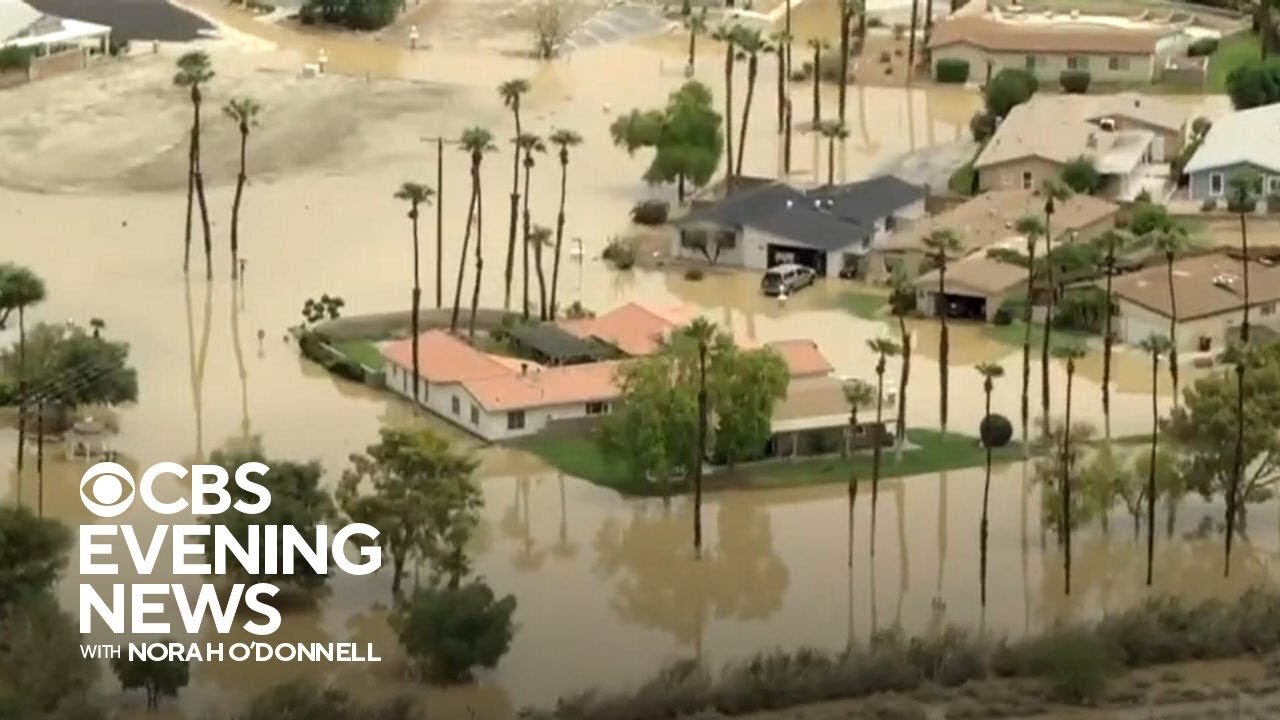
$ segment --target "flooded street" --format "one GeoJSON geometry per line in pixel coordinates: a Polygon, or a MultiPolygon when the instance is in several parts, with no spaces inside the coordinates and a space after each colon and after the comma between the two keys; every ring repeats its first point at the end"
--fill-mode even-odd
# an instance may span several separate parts
{"type": "MultiPolygon", "coordinates": [[[[409,679],[385,615],[390,577],[336,577],[316,608],[288,613],[277,640],[372,641],[386,663],[340,671],[356,694],[418,693],[437,718],[505,718],[521,707],[592,688],[627,688],[675,658],[699,657],[716,665],[774,647],[838,647],[896,623],[912,634],[949,622],[1015,635],[1036,631],[1056,619],[1097,615],[1142,599],[1144,554],[1118,515],[1108,536],[1092,526],[1078,538],[1074,594],[1063,599],[1058,548],[1039,531],[1039,497],[1019,464],[999,468],[992,486],[991,568],[998,587],[985,614],[978,609],[978,539],[982,470],[892,480],[882,486],[874,564],[869,557],[870,486],[858,500],[851,568],[846,490],[839,486],[712,494],[704,507],[709,543],[701,562],[691,557],[691,508],[684,501],[634,500],[549,470],[534,457],[506,448],[485,448],[383,394],[329,376],[282,338],[309,296],[339,294],[352,314],[407,307],[409,296],[409,225],[393,191],[408,179],[435,185],[435,136],[455,137],[474,124],[506,137],[513,125],[494,88],[512,76],[532,79],[521,120],[535,133],[570,127],[584,136],[569,165],[566,239],[581,237],[586,258],[564,260],[561,297],[601,311],[627,300],[680,301],[739,336],[756,342],[810,336],[841,374],[874,379],[868,339],[897,332],[895,322],[860,319],[841,306],[852,285],[830,280],[783,303],[761,297],[754,272],[711,273],[695,283],[674,272],[608,270],[598,258],[610,237],[627,232],[630,206],[643,197],[675,198],[672,188],[649,188],[640,180],[650,156],[612,147],[607,125],[632,107],[658,107],[680,82],[683,43],[660,40],[597,47],[542,65],[480,41],[467,48],[465,17],[486,5],[444,4],[432,51],[405,52],[394,28],[379,41],[325,36],[257,22],[217,0],[197,0],[196,7],[238,31],[209,49],[218,75],[207,89],[204,160],[214,232],[214,282],[206,283],[198,230],[189,283],[181,275],[187,101],[170,83],[178,48],[11,91],[0,124],[0,259],[33,267],[47,281],[48,300],[28,312],[27,323],[104,318],[108,337],[129,342],[140,382],[139,403],[119,410],[120,432],[113,442],[133,470],[161,460],[196,460],[234,440],[258,435],[269,457],[321,461],[329,485],[384,424],[425,424],[478,451],[486,503],[475,568],[499,592],[516,594],[518,630],[510,653],[474,687],[426,690],[409,679]],[[247,268],[242,290],[230,282],[227,237],[238,137],[217,110],[231,95],[256,95],[267,110],[252,136],[240,241],[247,268]],[[324,47],[332,75],[306,81],[295,76],[324,47]]],[[[857,179],[902,152],[963,137],[980,99],[962,89],[853,87],[849,90],[850,139],[837,155],[839,179],[857,179]]],[[[1255,507],[1229,583],[1220,581],[1220,537],[1157,543],[1157,589],[1193,598],[1233,595],[1275,577],[1278,512],[1271,505],[1255,507]]],[[[979,326],[952,329],[951,430],[976,435],[983,397],[975,363],[1003,363],[992,406],[1017,421],[1021,350],[995,341],[979,326]]],[[[467,157],[446,145],[443,257],[436,257],[434,223],[424,219],[423,302],[434,303],[439,263],[446,305],[453,295],[468,192],[467,157]]],[[[189,718],[223,710],[310,666],[199,664],[179,702],[189,718]]],[[[510,182],[510,143],[502,139],[483,165],[483,306],[500,306],[510,182]]],[[[1137,352],[1117,350],[1113,430],[1117,436],[1150,432],[1150,365],[1137,352]]],[[[936,428],[939,380],[936,325],[915,320],[908,425],[936,428]]],[[[775,175],[779,162],[773,63],[764,58],[756,85],[745,173],[775,175]]],[[[76,495],[83,468],[51,450],[43,496],[47,513],[74,525],[91,521],[76,495]]],[[[1096,351],[1080,363],[1072,412],[1101,426],[1100,360],[1096,351]]],[[[536,223],[554,225],[559,177],[556,159],[539,158],[531,204],[536,223]]],[[[19,487],[14,466],[15,429],[0,426],[0,499],[35,498],[33,472],[19,487]]],[[[825,146],[812,135],[796,135],[794,176],[805,181],[826,165],[825,146]]],[[[722,47],[703,41],[696,73],[722,103],[722,47]]],[[[1179,512],[1177,535],[1195,530],[1209,507],[1190,497],[1179,512]]],[[[1065,373],[1053,364],[1054,408],[1062,407],[1065,373]]],[[[73,608],[79,576],[70,571],[60,593],[73,608]]],[[[808,111],[808,86],[797,85],[797,124],[808,111]]],[[[121,519],[147,530],[156,520],[139,512],[121,519]]],[[[824,116],[835,115],[835,89],[824,86],[824,116]]],[[[1039,363],[1033,363],[1033,407],[1038,405],[1039,363]]],[[[475,269],[469,256],[463,266],[468,294],[475,269]]],[[[1160,373],[1160,403],[1168,403],[1167,375],[1160,373]]]]}

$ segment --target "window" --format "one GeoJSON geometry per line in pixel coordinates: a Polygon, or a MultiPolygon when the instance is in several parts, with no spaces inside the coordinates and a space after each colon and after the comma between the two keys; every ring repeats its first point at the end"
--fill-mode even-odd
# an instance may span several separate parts
{"type": "Polygon", "coordinates": [[[1261,306],[1260,310],[1260,314],[1264,316],[1274,315],[1276,311],[1276,303],[1272,302],[1261,306]]]}
{"type": "Polygon", "coordinates": [[[471,404],[470,409],[470,420],[473,425],[478,425],[480,416],[479,409],[475,404],[471,404]]]}
{"type": "Polygon", "coordinates": [[[1130,59],[1126,56],[1113,56],[1108,59],[1108,69],[1112,71],[1127,71],[1130,66],[1130,59]]]}
{"type": "Polygon", "coordinates": [[[606,413],[608,410],[608,405],[604,402],[588,402],[585,409],[587,415],[598,415],[606,413]]]}
{"type": "Polygon", "coordinates": [[[525,428],[525,413],[522,409],[517,411],[512,411],[507,413],[507,426],[508,430],[517,430],[525,428]]]}
{"type": "Polygon", "coordinates": [[[1268,180],[1268,194],[1280,194],[1280,176],[1271,176],[1268,180]]]}
{"type": "Polygon", "coordinates": [[[1023,171],[1021,179],[1022,189],[1032,189],[1033,183],[1033,179],[1031,171],[1023,171]]]}
{"type": "Polygon", "coordinates": [[[1034,71],[1037,65],[1037,57],[1034,55],[1026,55],[1025,58],[1025,69],[1029,71],[1034,71]]]}
{"type": "Polygon", "coordinates": [[[1089,65],[1087,56],[1067,56],[1067,68],[1071,70],[1088,70],[1089,65]]]}
{"type": "Polygon", "coordinates": [[[451,397],[451,412],[455,415],[460,414],[460,399],[456,396],[451,397]]]}
{"type": "Polygon", "coordinates": [[[1209,176],[1209,193],[1212,195],[1223,195],[1223,175],[1220,173],[1211,173],[1209,176]]]}

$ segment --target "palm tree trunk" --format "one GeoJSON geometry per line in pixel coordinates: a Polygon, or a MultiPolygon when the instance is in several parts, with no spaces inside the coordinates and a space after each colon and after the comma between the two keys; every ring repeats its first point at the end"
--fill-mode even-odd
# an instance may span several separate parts
{"type": "Polygon", "coordinates": [[[1030,445],[1028,434],[1029,416],[1029,396],[1031,340],[1033,316],[1035,265],[1035,246],[1034,241],[1028,247],[1027,304],[1023,311],[1024,329],[1022,378],[1020,411],[1024,456],[1029,459],[1030,445]]]}
{"type": "Polygon", "coordinates": [[[856,406],[851,408],[849,422],[850,472],[847,489],[849,504],[849,513],[848,517],[849,531],[847,565],[852,568],[853,560],[853,530],[857,491],[856,486],[856,462],[853,457],[856,452],[857,410],[856,406]]]}
{"type": "Polygon", "coordinates": [[[701,515],[703,462],[706,456],[707,406],[706,375],[706,344],[700,340],[699,345],[698,433],[696,445],[697,455],[694,461],[695,497],[694,512],[694,548],[696,557],[701,559],[702,537],[702,526],[701,515]]]}
{"type": "Polygon", "coordinates": [[[841,15],[839,24],[840,34],[839,50],[840,54],[839,63],[839,76],[837,80],[838,88],[838,120],[843,123],[846,118],[846,104],[849,52],[850,54],[849,41],[851,14],[851,9],[847,6],[851,0],[841,0],[841,15]]]}
{"type": "Polygon", "coordinates": [[[483,215],[482,208],[482,191],[479,166],[478,161],[475,165],[473,180],[475,184],[476,225],[475,264],[476,272],[474,281],[468,330],[468,338],[474,339],[476,317],[481,285],[483,266],[482,249],[483,245],[482,226],[483,215]]]}
{"type": "Polygon", "coordinates": [[[1147,489],[1147,529],[1148,533],[1147,542],[1147,562],[1146,583],[1148,587],[1152,585],[1155,529],[1155,496],[1156,490],[1155,479],[1159,424],[1157,398],[1158,354],[1152,353],[1152,360],[1151,391],[1152,413],[1152,434],[1149,463],[1149,469],[1147,489]]]}
{"type": "Polygon", "coordinates": [[[1235,368],[1237,385],[1236,412],[1236,427],[1232,475],[1227,492],[1225,525],[1226,531],[1224,558],[1224,577],[1229,577],[1231,554],[1235,529],[1235,519],[1240,485],[1242,481],[1244,459],[1243,436],[1244,414],[1244,391],[1245,359],[1242,355],[1238,360],[1235,368]]]}
{"type": "Polygon", "coordinates": [[[884,358],[882,354],[877,369],[877,384],[876,421],[873,429],[872,470],[872,496],[871,523],[870,556],[875,557],[877,518],[878,488],[880,478],[882,446],[881,427],[883,419],[883,392],[884,358]]]}
{"type": "Polygon", "coordinates": [[[184,249],[183,270],[184,274],[189,272],[189,264],[192,230],[194,194],[194,181],[196,166],[196,137],[198,122],[198,105],[193,94],[192,100],[193,106],[193,122],[189,138],[188,169],[187,197],[184,236],[184,249]]]}
{"type": "Polygon", "coordinates": [[[695,29],[692,25],[689,31],[688,54],[688,59],[687,63],[688,73],[691,77],[695,68],[696,46],[696,34],[695,29]]]}
{"type": "Polygon", "coordinates": [[[834,183],[834,134],[828,136],[828,161],[827,184],[832,186],[834,183]]]}
{"type": "Polygon", "coordinates": [[[907,404],[906,400],[910,369],[911,347],[911,339],[905,322],[905,318],[901,313],[898,317],[900,334],[902,339],[902,363],[900,373],[898,393],[898,404],[896,424],[896,456],[900,460],[906,437],[907,404]]]}
{"type": "Polygon", "coordinates": [[[1052,259],[1052,237],[1049,221],[1050,216],[1046,213],[1045,243],[1046,247],[1045,258],[1045,273],[1048,286],[1048,297],[1043,325],[1041,353],[1041,399],[1042,421],[1045,436],[1049,436],[1050,424],[1050,397],[1049,366],[1052,323],[1056,297],[1056,289],[1052,259]]]}
{"type": "MultiPolygon", "coordinates": [[[[527,320],[530,316],[529,253],[530,226],[529,200],[531,169],[531,155],[532,149],[526,149],[524,175],[524,191],[522,217],[522,317],[527,320]]],[[[545,307],[542,312],[545,314],[545,307]]]]}
{"type": "Polygon", "coordinates": [[[568,152],[562,151],[561,158],[561,165],[562,171],[561,175],[559,209],[557,220],[556,234],[553,258],[552,280],[550,294],[550,319],[554,320],[558,314],[557,296],[563,234],[565,223],[565,212],[568,152]]]}
{"type": "Polygon", "coordinates": [[[790,177],[791,171],[792,143],[793,124],[792,123],[792,105],[789,95],[785,101],[784,122],[783,169],[785,177],[790,177]]]}
{"type": "Polygon", "coordinates": [[[468,248],[471,235],[471,229],[475,215],[477,200],[477,187],[478,167],[473,160],[471,173],[472,177],[472,186],[468,209],[467,220],[464,235],[464,242],[459,257],[459,266],[455,290],[455,294],[451,316],[450,333],[456,333],[458,329],[462,287],[463,287],[468,248]]]}
{"type": "MultiPolygon", "coordinates": [[[[513,140],[513,174],[512,189],[510,195],[510,214],[507,252],[504,276],[504,310],[510,310],[511,285],[513,278],[517,231],[518,214],[520,199],[519,189],[520,157],[520,145],[513,140]]],[[[519,99],[517,95],[512,106],[515,123],[515,138],[519,138],[522,131],[519,110],[519,99]]]]}
{"type": "Polygon", "coordinates": [[[1241,342],[1247,346],[1250,338],[1249,307],[1251,301],[1249,271],[1249,251],[1246,216],[1244,212],[1239,213],[1241,241],[1243,291],[1243,299],[1244,303],[1241,330],[1241,342]]]}
{"type": "Polygon", "coordinates": [[[733,66],[735,46],[732,40],[727,40],[726,56],[724,69],[726,94],[725,128],[726,158],[726,192],[730,192],[734,173],[733,134],[732,122],[733,104],[733,66]]]}
{"type": "Polygon", "coordinates": [[[749,117],[758,70],[758,57],[753,53],[748,60],[748,85],[743,110],[743,117],[739,133],[738,154],[735,175],[742,174],[749,117]]]}
{"type": "Polygon", "coordinates": [[[821,47],[816,45],[814,49],[812,103],[813,107],[812,118],[813,131],[816,132],[822,119],[821,113],[820,96],[821,60],[821,47]]]}
{"type": "Polygon", "coordinates": [[[949,332],[947,314],[948,309],[945,284],[947,259],[944,250],[940,252],[941,260],[939,268],[939,293],[937,301],[938,305],[937,309],[940,321],[939,365],[940,371],[940,420],[941,432],[944,437],[947,431],[948,413],[948,388],[949,332]]]}
{"type": "MultiPolygon", "coordinates": [[[[984,440],[985,452],[985,471],[982,506],[982,514],[980,524],[980,600],[981,606],[985,608],[987,595],[987,586],[986,582],[987,572],[989,494],[990,490],[992,459],[991,448],[984,440]]],[[[991,391],[990,380],[984,384],[985,396],[985,404],[984,419],[990,416],[991,410],[991,391]]]]}
{"type": "Polygon", "coordinates": [[[1167,272],[1171,305],[1170,332],[1169,369],[1172,385],[1174,408],[1179,406],[1179,381],[1177,351],[1177,338],[1176,334],[1178,311],[1177,313],[1176,295],[1173,270],[1174,259],[1171,253],[1167,258],[1167,272]]]}
{"type": "Polygon", "coordinates": [[[411,208],[413,251],[413,284],[412,295],[411,342],[413,373],[413,401],[416,405],[420,398],[420,359],[419,355],[420,313],[421,291],[419,273],[419,243],[418,220],[418,204],[414,202],[411,208]]]}
{"type": "Polygon", "coordinates": [[[1105,298],[1106,305],[1104,327],[1103,350],[1102,395],[1102,401],[1104,416],[1104,437],[1109,446],[1111,439],[1111,418],[1110,387],[1113,345],[1112,288],[1115,263],[1114,258],[1114,241],[1110,242],[1108,249],[1106,273],[1105,298]]]}
{"type": "Polygon", "coordinates": [[[232,210],[230,237],[231,241],[231,277],[234,281],[238,276],[238,223],[243,191],[246,180],[246,160],[248,131],[247,124],[241,123],[240,164],[232,210]]]}
{"type": "Polygon", "coordinates": [[[1070,504],[1071,492],[1070,474],[1071,470],[1071,452],[1070,448],[1072,383],[1074,374],[1074,362],[1068,359],[1062,458],[1062,528],[1064,548],[1064,594],[1070,595],[1071,589],[1071,508],[1070,504]]]}
{"type": "Polygon", "coordinates": [[[926,0],[925,16],[924,21],[924,33],[922,45],[924,49],[923,56],[928,58],[928,48],[931,37],[931,33],[933,21],[933,0],[926,0]]]}
{"type": "Polygon", "coordinates": [[[194,180],[197,200],[201,218],[206,259],[206,280],[212,280],[212,241],[207,202],[204,189],[200,155],[200,99],[198,87],[193,85],[193,91],[195,106],[195,116],[193,141],[194,145],[194,180]]]}
{"type": "Polygon", "coordinates": [[[778,76],[776,85],[777,101],[776,105],[777,129],[777,134],[781,135],[785,129],[785,95],[787,78],[786,73],[786,64],[785,49],[780,46],[776,49],[778,76]]]}
{"type": "Polygon", "coordinates": [[[907,67],[908,81],[914,78],[915,70],[916,34],[918,23],[918,12],[919,0],[912,0],[907,67]]]}

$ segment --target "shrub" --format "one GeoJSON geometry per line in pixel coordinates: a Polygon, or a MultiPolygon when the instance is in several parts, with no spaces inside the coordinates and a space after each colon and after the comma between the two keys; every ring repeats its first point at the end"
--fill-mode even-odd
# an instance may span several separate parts
{"type": "Polygon", "coordinates": [[[130,50],[130,41],[127,39],[121,39],[111,35],[109,42],[108,52],[111,57],[118,57],[124,55],[128,55],[130,50]]]}
{"type": "Polygon", "coordinates": [[[595,317],[595,313],[586,308],[580,301],[576,300],[564,309],[564,316],[569,319],[576,319],[591,318],[595,317]]]}
{"type": "Polygon", "coordinates": [[[977,173],[973,166],[972,160],[958,167],[950,177],[948,181],[948,187],[951,191],[960,195],[969,196],[976,194],[977,188],[977,173]]]}
{"type": "Polygon", "coordinates": [[[1031,654],[1031,664],[1036,673],[1050,682],[1057,700],[1077,704],[1094,701],[1099,698],[1105,690],[1109,676],[1117,670],[1119,665],[1114,649],[1085,629],[1074,628],[1057,631],[1034,642],[1031,654]]]}
{"type": "Polygon", "coordinates": [[[631,209],[631,216],[634,222],[644,225],[660,225],[666,222],[669,214],[669,205],[666,201],[658,200],[647,200],[638,203],[631,209]]]}
{"type": "Polygon", "coordinates": [[[892,53],[886,50],[881,52],[879,56],[879,61],[882,63],[890,63],[892,60],[892,53]]]}
{"type": "Polygon", "coordinates": [[[967,60],[959,58],[940,58],[935,64],[935,77],[938,82],[962,84],[968,81],[971,66],[967,60]]]}
{"type": "Polygon", "coordinates": [[[883,19],[876,15],[868,15],[866,22],[866,26],[869,28],[879,28],[884,27],[885,23],[883,19]]]}
{"type": "Polygon", "coordinates": [[[29,67],[34,56],[34,52],[32,49],[10,46],[8,47],[0,48],[0,71],[14,69],[25,69],[29,67]]]}
{"type": "Polygon", "coordinates": [[[340,377],[357,382],[364,382],[365,378],[365,371],[360,363],[352,359],[343,357],[344,358],[335,358],[325,365],[326,369],[330,372],[340,377]]]}
{"type": "Polygon", "coordinates": [[[1206,198],[1202,203],[1200,208],[1202,212],[1212,212],[1217,210],[1218,205],[1216,199],[1212,198],[1206,198]]]}
{"type": "Polygon", "coordinates": [[[994,413],[984,417],[979,426],[979,431],[984,447],[997,448],[1005,447],[1012,440],[1013,428],[1009,419],[1002,415],[994,413]]]}
{"type": "Polygon", "coordinates": [[[468,680],[474,666],[493,667],[509,648],[514,632],[512,616],[516,607],[516,599],[510,595],[498,600],[490,587],[479,581],[473,581],[459,588],[425,587],[413,595],[397,620],[399,638],[407,654],[425,666],[435,678],[449,681],[468,680]]]}
{"type": "Polygon", "coordinates": [[[1074,94],[1083,94],[1087,91],[1091,81],[1091,74],[1085,70],[1075,70],[1069,69],[1061,72],[1059,78],[1059,82],[1064,92],[1074,94]]]}
{"type": "Polygon", "coordinates": [[[1217,50],[1219,43],[1219,39],[1206,37],[1198,39],[1193,42],[1188,46],[1187,53],[1189,57],[1211,56],[1217,50]]]}
{"type": "Polygon", "coordinates": [[[1002,306],[1000,306],[993,315],[992,320],[993,324],[1000,326],[1006,326],[1011,324],[1013,320],[1013,315],[1009,308],[1002,306]]]}
{"type": "Polygon", "coordinates": [[[997,122],[995,117],[988,113],[981,111],[977,111],[971,118],[969,125],[972,136],[976,143],[984,143],[994,134],[997,128],[997,122]]]}
{"type": "Polygon", "coordinates": [[[307,0],[299,12],[304,24],[318,20],[338,24],[355,30],[376,30],[389,24],[395,17],[401,5],[400,0],[307,0]]]}
{"type": "Polygon", "coordinates": [[[997,118],[1003,118],[1016,106],[1028,100],[1038,89],[1038,81],[1033,74],[1023,69],[1015,68],[1007,68],[1000,71],[984,88],[984,101],[988,112],[997,118]]]}
{"type": "Polygon", "coordinates": [[[1074,192],[1084,194],[1092,194],[1100,188],[1102,182],[1102,178],[1093,160],[1087,156],[1083,155],[1067,162],[1063,167],[1060,174],[1060,179],[1074,192]]]}
{"type": "Polygon", "coordinates": [[[1271,57],[1264,60],[1256,59],[1229,72],[1226,79],[1226,88],[1236,111],[1274,103],[1280,100],[1280,58],[1271,57]]]}
{"type": "Polygon", "coordinates": [[[684,274],[684,279],[692,281],[701,281],[704,277],[704,273],[702,269],[696,267],[687,269],[684,274]]]}
{"type": "Polygon", "coordinates": [[[636,258],[636,251],[633,244],[616,237],[606,247],[602,253],[602,258],[613,265],[616,269],[625,270],[632,268],[635,264],[636,258]]]}
{"type": "Polygon", "coordinates": [[[1144,235],[1158,228],[1166,227],[1170,222],[1167,209],[1162,205],[1149,202],[1137,202],[1132,209],[1129,225],[1129,231],[1135,235],[1144,235]]]}

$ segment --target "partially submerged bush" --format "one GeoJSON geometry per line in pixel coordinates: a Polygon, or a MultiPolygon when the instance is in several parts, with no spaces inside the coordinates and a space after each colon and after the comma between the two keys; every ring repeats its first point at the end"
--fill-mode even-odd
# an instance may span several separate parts
{"type": "Polygon", "coordinates": [[[935,76],[938,82],[962,84],[967,82],[970,74],[970,65],[967,60],[959,58],[941,58],[935,64],[935,76]]]}
{"type": "Polygon", "coordinates": [[[1060,84],[1064,92],[1071,94],[1083,94],[1087,91],[1091,81],[1091,74],[1085,70],[1073,70],[1069,69],[1061,72],[1059,78],[1060,84]]]}
{"type": "Polygon", "coordinates": [[[635,264],[636,258],[636,251],[633,244],[622,239],[614,237],[602,252],[602,258],[613,265],[616,269],[625,270],[632,268],[635,264]]]}
{"type": "Polygon", "coordinates": [[[1035,644],[1031,662],[1039,675],[1051,683],[1056,699],[1064,702],[1077,704],[1096,701],[1105,691],[1109,678],[1120,666],[1114,648],[1108,645],[1094,633],[1080,627],[1057,631],[1041,639],[1035,644]]]}
{"type": "Polygon", "coordinates": [[[1219,43],[1219,38],[1204,37],[1196,40],[1189,45],[1187,49],[1187,55],[1191,57],[1211,56],[1217,50],[1219,43]]]}
{"type": "Polygon", "coordinates": [[[658,200],[647,200],[638,203],[631,209],[631,216],[634,222],[644,225],[660,225],[666,222],[669,214],[669,205],[666,201],[658,200]]]}

